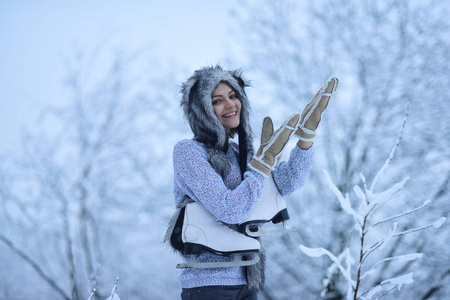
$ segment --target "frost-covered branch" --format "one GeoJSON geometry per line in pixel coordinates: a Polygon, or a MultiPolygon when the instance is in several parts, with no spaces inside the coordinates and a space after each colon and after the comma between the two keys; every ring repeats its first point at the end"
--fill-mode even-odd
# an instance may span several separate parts
{"type": "Polygon", "coordinates": [[[382,292],[382,293],[378,295],[375,299],[379,299],[383,297],[395,289],[401,290],[399,289],[401,289],[403,285],[413,283],[413,273],[409,273],[409,274],[404,275],[386,280],[385,280],[378,285],[361,294],[357,299],[366,300],[373,299],[374,296],[379,293],[382,292]],[[383,292],[383,285],[387,285],[389,284],[394,285],[383,292]]]}
{"type": "MultiPolygon", "coordinates": [[[[326,293],[327,293],[329,288],[332,281],[332,277],[336,272],[338,269],[338,264],[333,264],[328,267],[326,278],[322,280],[322,284],[323,288],[321,292],[321,297],[325,299],[326,293]]],[[[337,258],[337,259],[342,267],[342,261],[345,259],[347,265],[346,274],[350,274],[350,269],[352,264],[351,257],[349,253],[346,248],[346,250],[340,254],[337,258]]],[[[352,284],[349,284],[348,288],[353,290],[353,288],[352,284]]]]}
{"type": "Polygon", "coordinates": [[[328,256],[334,263],[338,268],[341,273],[347,280],[349,282],[353,285],[354,283],[351,278],[350,274],[347,269],[346,270],[342,264],[341,264],[340,260],[329,251],[323,248],[309,248],[302,245],[299,246],[299,247],[301,251],[310,257],[316,257],[316,258],[324,255],[328,256]]]}
{"type": "MultiPolygon", "coordinates": [[[[348,194],[344,197],[330,178],[327,172],[324,171],[325,177],[330,188],[336,196],[344,211],[352,216],[355,223],[355,226],[360,234],[360,253],[359,262],[355,279],[352,278],[350,264],[347,262],[347,269],[342,263],[342,259],[338,258],[329,251],[323,248],[310,248],[300,245],[300,249],[307,255],[311,257],[318,257],[324,255],[328,256],[347,282],[349,286],[347,295],[347,299],[372,299],[375,297],[380,298],[396,288],[399,289],[405,284],[409,284],[413,282],[412,273],[383,281],[380,285],[371,288],[367,291],[359,295],[360,286],[363,280],[375,273],[375,268],[381,264],[396,260],[400,262],[411,261],[422,257],[422,254],[418,253],[385,258],[377,262],[373,266],[363,273],[362,271],[365,260],[374,252],[381,250],[387,246],[392,238],[425,229],[431,227],[438,228],[447,220],[443,217],[431,224],[402,232],[396,234],[397,222],[393,223],[388,233],[366,250],[364,248],[365,239],[373,227],[380,224],[395,220],[421,210],[429,204],[427,200],[424,204],[416,208],[378,221],[374,219],[374,223],[370,228],[365,228],[367,222],[372,220],[374,211],[378,209],[385,203],[393,199],[403,188],[407,179],[397,183],[387,190],[375,195],[372,190],[368,189],[365,183],[365,177],[361,175],[363,183],[363,190],[359,186],[354,188],[355,194],[362,202],[360,212],[352,208],[348,194]],[[386,289],[387,284],[394,285],[394,287],[386,289]]],[[[350,247],[343,252],[350,253],[350,247]]]]}
{"type": "Polygon", "coordinates": [[[394,220],[395,219],[400,218],[407,215],[418,211],[422,209],[428,205],[432,201],[430,200],[426,200],[421,206],[406,212],[393,216],[377,222],[372,225],[371,226],[368,230],[382,223],[383,223],[394,220]]]}
{"type": "Polygon", "coordinates": [[[393,223],[386,237],[385,237],[378,241],[373,245],[367,251],[363,252],[363,255],[360,261],[360,266],[362,266],[362,265],[368,256],[372,253],[377,250],[380,250],[386,247],[386,246],[394,236],[397,228],[397,223],[393,223]]]}
{"type": "Polygon", "coordinates": [[[91,293],[87,300],[92,300],[94,296],[96,290],[97,289],[93,288],[91,293]]]}
{"type": "Polygon", "coordinates": [[[371,191],[373,191],[379,179],[384,173],[388,167],[393,158],[401,140],[409,113],[409,102],[407,102],[405,114],[401,130],[394,147],[393,148],[388,158],[385,162],[383,166],[376,175],[374,179],[370,188],[371,191]]]}
{"type": "Polygon", "coordinates": [[[404,255],[393,257],[386,258],[378,262],[366,271],[361,277],[361,279],[363,279],[368,276],[374,273],[375,268],[381,264],[386,262],[395,260],[400,261],[410,261],[421,258],[424,255],[420,253],[413,253],[415,254],[404,255]]]}
{"type": "Polygon", "coordinates": [[[433,227],[436,229],[441,227],[442,225],[446,220],[446,218],[445,217],[441,217],[440,219],[431,224],[426,225],[421,227],[412,229],[395,234],[394,237],[398,237],[404,235],[414,232],[420,231],[428,228],[433,227]]]}
{"type": "Polygon", "coordinates": [[[348,194],[344,197],[337,187],[332,181],[327,171],[323,170],[325,177],[327,180],[328,185],[337,198],[342,207],[344,211],[353,216],[355,220],[360,225],[358,226],[362,226],[363,220],[364,218],[360,215],[352,208],[350,203],[348,194]]]}
{"type": "Polygon", "coordinates": [[[111,292],[111,295],[105,300],[120,300],[119,295],[118,297],[118,293],[117,295],[116,292],[118,285],[119,278],[117,277],[115,284],[111,292]]]}
{"type": "MultiPolygon", "coordinates": [[[[120,299],[117,293],[116,293],[118,285],[119,278],[117,276],[115,284],[111,291],[111,295],[105,300],[120,300],[120,299]]],[[[97,289],[93,288],[91,293],[88,299],[86,300],[92,300],[93,297],[97,289]]]]}

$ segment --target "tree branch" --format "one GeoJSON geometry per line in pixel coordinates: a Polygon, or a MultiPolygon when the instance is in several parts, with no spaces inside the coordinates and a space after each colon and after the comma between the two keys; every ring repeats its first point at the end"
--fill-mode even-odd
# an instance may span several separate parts
{"type": "Polygon", "coordinates": [[[57,283],[47,275],[39,265],[28,255],[20,249],[9,239],[2,234],[0,232],[0,240],[14,252],[18,255],[36,271],[39,275],[45,281],[57,292],[66,300],[71,300],[71,299],[57,283]]]}

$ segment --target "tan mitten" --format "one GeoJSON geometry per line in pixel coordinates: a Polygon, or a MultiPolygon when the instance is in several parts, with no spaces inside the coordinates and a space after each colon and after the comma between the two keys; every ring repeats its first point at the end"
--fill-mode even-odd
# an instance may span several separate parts
{"type": "Polygon", "coordinates": [[[316,130],[321,120],[321,115],[326,108],[328,104],[330,98],[333,93],[337,89],[339,81],[336,77],[331,77],[325,84],[316,94],[308,105],[307,105],[302,114],[298,125],[295,134],[300,140],[307,141],[312,141],[316,134],[316,130]]]}
{"type": "Polygon", "coordinates": [[[300,118],[299,113],[286,119],[282,126],[277,131],[273,132],[273,125],[272,120],[268,117],[264,118],[261,139],[261,145],[252,159],[249,164],[248,167],[258,172],[267,177],[269,176],[271,172],[276,166],[281,158],[282,152],[285,146],[291,137],[300,118]]]}

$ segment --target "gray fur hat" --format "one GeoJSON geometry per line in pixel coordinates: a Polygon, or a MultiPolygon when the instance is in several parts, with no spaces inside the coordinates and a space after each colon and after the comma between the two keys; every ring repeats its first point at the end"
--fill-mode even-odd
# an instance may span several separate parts
{"type": "Polygon", "coordinates": [[[224,178],[228,172],[229,168],[229,163],[225,154],[228,148],[228,141],[229,137],[226,130],[216,116],[214,110],[211,99],[212,94],[217,85],[221,82],[227,83],[233,90],[241,103],[240,124],[232,133],[237,133],[239,138],[239,162],[242,174],[245,170],[248,162],[253,154],[253,141],[252,132],[249,120],[249,115],[250,105],[245,91],[245,87],[249,86],[249,82],[243,79],[241,70],[224,70],[221,66],[217,65],[216,66],[206,67],[196,70],[188,80],[182,84],[181,91],[181,106],[194,134],[194,138],[206,145],[209,157],[209,161],[216,171],[224,178]]]}

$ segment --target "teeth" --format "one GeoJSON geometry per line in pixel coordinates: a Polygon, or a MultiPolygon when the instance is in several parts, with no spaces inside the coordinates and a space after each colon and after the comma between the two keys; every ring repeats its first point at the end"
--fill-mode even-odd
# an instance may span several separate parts
{"type": "Polygon", "coordinates": [[[236,112],[232,113],[224,115],[224,117],[229,117],[237,115],[236,114],[236,112]]]}

